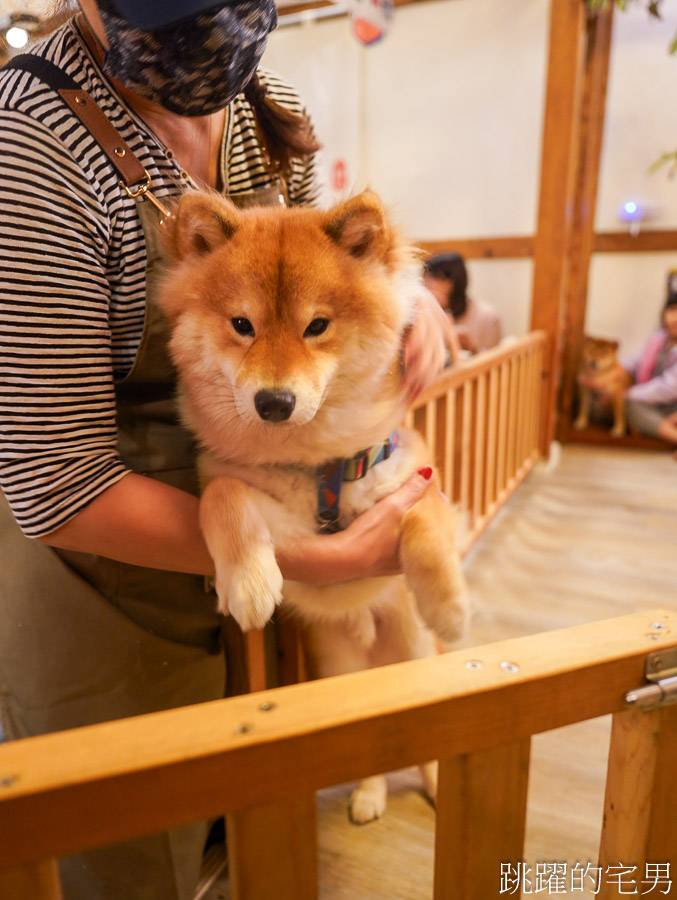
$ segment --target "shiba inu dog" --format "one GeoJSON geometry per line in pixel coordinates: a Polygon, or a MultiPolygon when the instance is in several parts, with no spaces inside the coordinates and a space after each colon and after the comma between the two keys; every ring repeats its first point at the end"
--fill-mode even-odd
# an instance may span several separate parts
{"type": "Polygon", "coordinates": [[[625,392],[631,384],[631,377],[619,364],[617,355],[618,341],[585,336],[581,362],[578,374],[579,413],[574,423],[574,429],[582,430],[588,427],[592,400],[596,395],[611,403],[614,419],[611,434],[615,436],[623,436],[626,431],[625,406],[625,392]]]}
{"type": "MultiPolygon", "coordinates": [[[[368,191],[328,211],[260,209],[239,211],[223,197],[196,192],[184,196],[166,227],[166,245],[171,262],[160,301],[172,327],[171,353],[178,372],[182,416],[201,444],[201,526],[215,565],[219,610],[232,615],[244,630],[263,627],[280,602],[302,622],[313,675],[326,676],[433,654],[436,636],[450,642],[462,635],[467,613],[466,591],[455,543],[454,511],[441,495],[435,476],[422,499],[405,514],[401,523],[400,558],[404,574],[321,586],[283,581],[274,552],[326,527],[343,528],[431,461],[420,435],[399,427],[406,408],[400,389],[399,358],[403,335],[414,314],[414,256],[389,223],[379,199],[368,191]]],[[[385,780],[369,778],[352,796],[353,819],[367,822],[385,808],[385,780]]],[[[434,795],[434,773],[429,764],[423,773],[428,791],[434,795]]]]}

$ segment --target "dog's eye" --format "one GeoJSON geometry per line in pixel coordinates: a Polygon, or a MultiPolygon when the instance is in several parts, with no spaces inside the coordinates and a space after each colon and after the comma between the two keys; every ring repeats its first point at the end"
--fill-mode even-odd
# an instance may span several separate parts
{"type": "Polygon", "coordinates": [[[309,324],[304,333],[304,337],[317,336],[325,332],[329,324],[329,320],[324,318],[316,318],[309,324]]]}
{"type": "Polygon", "coordinates": [[[254,329],[252,324],[248,319],[237,317],[230,320],[237,333],[243,336],[254,336],[254,329]]]}

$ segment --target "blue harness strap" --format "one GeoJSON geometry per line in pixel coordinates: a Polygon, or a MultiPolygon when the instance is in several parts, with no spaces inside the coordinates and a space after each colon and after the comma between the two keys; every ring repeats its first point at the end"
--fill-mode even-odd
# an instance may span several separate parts
{"type": "Polygon", "coordinates": [[[386,441],[355,454],[352,458],[333,460],[318,468],[317,475],[317,486],[318,503],[317,518],[319,533],[335,533],[342,529],[339,524],[340,510],[340,498],[342,486],[345,481],[354,481],[362,479],[373,466],[389,458],[399,442],[399,435],[395,430],[386,441]]]}

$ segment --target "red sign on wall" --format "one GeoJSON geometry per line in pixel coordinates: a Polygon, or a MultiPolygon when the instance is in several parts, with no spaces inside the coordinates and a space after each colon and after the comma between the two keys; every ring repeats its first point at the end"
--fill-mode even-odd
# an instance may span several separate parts
{"type": "Polygon", "coordinates": [[[331,169],[331,186],[334,191],[341,191],[346,189],[348,181],[347,174],[347,165],[344,159],[338,159],[333,162],[331,169]]]}

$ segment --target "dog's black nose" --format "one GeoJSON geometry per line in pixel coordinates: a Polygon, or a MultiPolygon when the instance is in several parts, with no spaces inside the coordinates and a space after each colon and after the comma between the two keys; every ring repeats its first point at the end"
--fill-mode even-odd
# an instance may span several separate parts
{"type": "Polygon", "coordinates": [[[261,390],[255,396],[255,407],[260,417],[266,421],[275,422],[281,422],[289,419],[295,407],[295,396],[289,392],[274,390],[261,390]]]}

